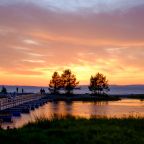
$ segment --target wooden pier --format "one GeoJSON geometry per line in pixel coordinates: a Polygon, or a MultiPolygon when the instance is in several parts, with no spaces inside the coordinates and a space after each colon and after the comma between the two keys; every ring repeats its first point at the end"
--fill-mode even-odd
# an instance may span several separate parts
{"type": "Polygon", "coordinates": [[[46,95],[36,94],[27,94],[23,95],[17,96],[16,97],[9,99],[11,98],[0,98],[0,120],[4,122],[10,122],[12,121],[12,117],[15,116],[21,116],[21,113],[28,113],[32,110],[33,110],[38,107],[43,105],[49,101],[48,97],[44,96],[46,95]]]}
{"type": "Polygon", "coordinates": [[[19,105],[29,102],[33,101],[38,100],[44,97],[44,95],[38,94],[24,94],[26,95],[17,96],[14,98],[9,99],[11,98],[0,98],[0,111],[10,108],[12,108],[19,105]]]}

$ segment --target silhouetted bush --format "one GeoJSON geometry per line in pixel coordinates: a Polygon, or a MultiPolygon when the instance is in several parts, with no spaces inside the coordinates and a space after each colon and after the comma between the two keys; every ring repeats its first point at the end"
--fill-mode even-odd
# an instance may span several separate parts
{"type": "Polygon", "coordinates": [[[6,94],[7,94],[7,89],[3,86],[1,90],[1,93],[6,94]]]}

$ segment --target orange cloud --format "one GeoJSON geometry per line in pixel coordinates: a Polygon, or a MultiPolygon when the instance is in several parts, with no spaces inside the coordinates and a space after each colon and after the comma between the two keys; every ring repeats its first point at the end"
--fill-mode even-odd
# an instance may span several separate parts
{"type": "Polygon", "coordinates": [[[143,6],[132,8],[123,13],[116,12],[112,13],[95,13],[89,10],[78,11],[73,13],[65,13],[67,12],[60,13],[57,11],[53,11],[32,5],[10,5],[6,6],[0,6],[0,59],[0,84],[10,84],[33,85],[48,85],[51,76],[54,71],[58,71],[61,73],[64,69],[69,68],[75,73],[80,81],[80,84],[88,84],[90,76],[98,72],[104,73],[108,78],[111,84],[144,84],[144,69],[143,65],[144,49],[144,31],[142,28],[144,24],[143,15],[144,11],[143,6]]]}

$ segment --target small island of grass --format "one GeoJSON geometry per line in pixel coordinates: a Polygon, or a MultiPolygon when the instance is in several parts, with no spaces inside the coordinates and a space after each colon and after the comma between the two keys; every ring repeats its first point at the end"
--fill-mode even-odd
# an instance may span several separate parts
{"type": "Polygon", "coordinates": [[[51,94],[49,95],[51,98],[51,100],[58,101],[107,101],[116,100],[120,100],[120,98],[118,97],[110,96],[106,93],[110,90],[107,78],[103,74],[99,73],[98,72],[95,76],[91,76],[90,80],[90,84],[88,87],[91,92],[91,94],[73,94],[73,90],[77,88],[79,83],[77,80],[76,75],[72,74],[71,70],[69,69],[65,70],[64,70],[61,76],[60,76],[58,72],[54,72],[50,81],[49,86],[49,90],[51,94]],[[60,93],[60,90],[63,90],[64,92],[65,93],[60,93]]]}

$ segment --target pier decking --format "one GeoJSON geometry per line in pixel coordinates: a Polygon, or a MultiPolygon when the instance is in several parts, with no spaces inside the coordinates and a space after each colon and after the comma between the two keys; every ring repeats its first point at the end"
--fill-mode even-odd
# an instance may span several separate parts
{"type": "Polygon", "coordinates": [[[11,99],[9,98],[1,98],[0,101],[0,110],[3,110],[17,106],[25,103],[37,100],[43,98],[41,97],[45,97],[43,95],[39,94],[24,94],[26,95],[16,96],[16,97],[11,99]]]}
{"type": "Polygon", "coordinates": [[[12,121],[12,117],[15,116],[21,116],[21,113],[29,113],[31,109],[32,110],[33,110],[46,103],[48,100],[45,95],[39,94],[26,94],[18,96],[17,96],[14,98],[0,98],[0,120],[4,122],[10,122],[12,121]]]}

